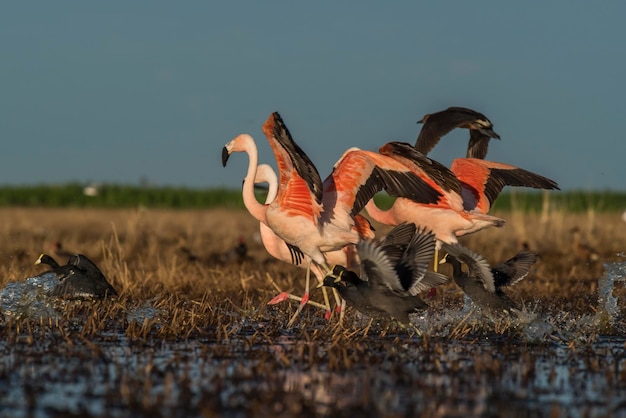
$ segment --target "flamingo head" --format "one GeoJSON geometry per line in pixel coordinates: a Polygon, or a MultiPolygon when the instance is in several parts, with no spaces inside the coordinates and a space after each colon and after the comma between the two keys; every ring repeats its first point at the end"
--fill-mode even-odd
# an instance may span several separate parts
{"type": "Polygon", "coordinates": [[[245,152],[247,148],[246,145],[253,141],[251,136],[247,134],[240,134],[232,140],[225,145],[222,150],[222,163],[224,167],[225,167],[230,156],[233,152],[245,152]]]}

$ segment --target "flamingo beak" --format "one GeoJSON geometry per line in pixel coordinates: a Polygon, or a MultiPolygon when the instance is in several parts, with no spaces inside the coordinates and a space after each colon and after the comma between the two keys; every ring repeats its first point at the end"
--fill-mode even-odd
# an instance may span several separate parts
{"type": "Polygon", "coordinates": [[[223,167],[225,167],[230,156],[230,154],[226,146],[222,148],[222,161],[223,167]]]}

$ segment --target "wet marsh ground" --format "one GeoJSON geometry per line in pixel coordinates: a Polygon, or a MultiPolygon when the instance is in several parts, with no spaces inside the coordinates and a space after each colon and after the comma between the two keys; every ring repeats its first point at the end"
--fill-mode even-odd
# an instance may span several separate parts
{"type": "MultiPolygon", "coordinates": [[[[482,231],[461,241],[494,263],[513,256],[524,243],[542,255],[532,274],[506,292],[525,305],[529,318],[490,317],[464,307],[463,294],[454,283],[439,288],[427,311],[412,316],[422,337],[387,321],[372,321],[349,309],[341,326],[335,314],[328,323],[320,310],[307,307],[294,327],[286,327],[296,302],[266,305],[279,289],[301,294],[305,271],[270,259],[258,239],[258,224],[244,211],[211,210],[201,211],[41,209],[1,209],[0,287],[41,274],[46,268],[32,265],[42,251],[54,254],[54,242],[60,242],[66,250],[87,254],[98,264],[120,295],[116,300],[65,303],[48,299],[45,314],[26,305],[0,316],[0,416],[244,416],[259,415],[290,416],[548,416],[626,416],[625,284],[621,281],[626,245],[626,226],[619,214],[499,213],[509,222],[505,228],[482,231]],[[616,280],[611,295],[616,307],[607,310],[598,295],[607,265],[616,280]],[[571,228],[578,226],[583,242],[595,248],[600,259],[592,262],[575,243],[571,228]],[[240,261],[229,253],[242,236],[248,247],[247,257],[240,261]]],[[[312,291],[312,299],[321,300],[320,290],[312,291]]],[[[382,234],[389,229],[377,225],[377,233],[382,234]]]]}

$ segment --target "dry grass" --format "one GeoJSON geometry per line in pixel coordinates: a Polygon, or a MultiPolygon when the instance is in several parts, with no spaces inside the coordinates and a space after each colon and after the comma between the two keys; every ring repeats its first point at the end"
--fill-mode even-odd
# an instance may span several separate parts
{"type": "MultiPolygon", "coordinates": [[[[52,253],[53,242],[62,242],[65,249],[86,254],[98,264],[120,294],[119,300],[102,303],[98,309],[88,309],[89,315],[80,330],[82,336],[93,335],[112,327],[134,337],[157,336],[176,339],[198,336],[212,336],[227,339],[235,323],[243,318],[274,325],[263,329],[271,334],[284,329],[293,306],[285,303],[277,307],[269,307],[265,304],[276,292],[276,287],[299,294],[303,285],[303,271],[271,259],[258,240],[258,223],[244,211],[212,210],[208,211],[37,209],[0,209],[3,221],[0,232],[4,238],[0,247],[0,286],[42,273],[42,267],[32,265],[42,251],[52,253]],[[240,263],[219,263],[220,255],[236,245],[239,236],[244,237],[249,249],[249,259],[240,263]],[[146,305],[158,308],[163,315],[142,325],[125,319],[128,310],[146,305]]],[[[626,250],[626,224],[615,214],[598,214],[570,215],[556,212],[533,215],[515,213],[499,214],[509,221],[505,228],[488,230],[463,238],[462,242],[485,256],[494,263],[513,256],[523,242],[543,255],[532,276],[508,291],[512,296],[537,310],[546,312],[565,311],[578,314],[593,313],[597,305],[597,279],[602,273],[601,262],[592,263],[577,259],[571,250],[571,227],[578,226],[583,232],[583,240],[598,250],[602,261],[621,260],[617,253],[626,250]]],[[[451,283],[430,303],[435,309],[462,305],[462,292],[451,283]]],[[[317,329],[327,329],[318,311],[310,308],[301,323],[314,323],[317,329]]],[[[68,322],[76,313],[71,309],[86,309],[84,305],[77,307],[65,307],[68,322]]],[[[383,226],[377,226],[380,235],[388,229],[383,226]]]]}
{"type": "MultiPolygon", "coordinates": [[[[584,338],[530,341],[520,338],[510,317],[489,320],[470,314],[444,319],[448,310],[460,311],[464,296],[454,283],[445,286],[430,303],[430,324],[421,338],[411,338],[411,332],[389,323],[372,323],[350,310],[342,327],[325,321],[320,310],[306,308],[293,329],[286,326],[295,304],[266,305],[279,288],[296,293],[302,292],[304,271],[270,259],[256,237],[259,225],[244,211],[81,210],[77,209],[0,209],[2,220],[0,250],[0,286],[41,273],[44,267],[32,265],[41,252],[52,252],[52,245],[59,240],[67,250],[85,253],[97,263],[120,294],[118,299],[92,303],[71,303],[59,307],[60,316],[54,319],[0,320],[0,380],[10,383],[0,401],[0,413],[22,411],[22,415],[61,416],[234,416],[341,416],[358,414],[384,416],[510,416],[512,403],[521,416],[566,416],[573,405],[593,409],[599,392],[608,404],[616,404],[626,391],[626,371],[619,336],[614,345],[590,345],[603,330],[596,326],[584,328],[584,338]],[[559,378],[562,386],[564,366],[572,376],[566,383],[572,400],[561,403],[526,401],[547,392],[559,378]],[[247,241],[250,258],[240,263],[221,263],[220,255],[236,245],[240,235],[247,241]],[[64,382],[83,382],[76,396],[66,395],[73,403],[50,401],[65,390],[64,382]],[[593,379],[599,389],[592,396],[576,390],[581,379],[593,379]],[[143,309],[151,310],[152,315],[136,315],[143,309]],[[567,367],[584,363],[578,371],[567,367]]],[[[558,212],[541,215],[497,214],[510,221],[505,229],[484,231],[462,240],[494,263],[513,256],[523,241],[543,255],[531,276],[507,292],[556,324],[569,324],[594,313],[597,306],[597,279],[602,273],[602,265],[576,259],[571,251],[571,227],[580,226],[584,241],[598,250],[602,261],[623,260],[616,254],[626,249],[626,224],[615,214],[566,215],[558,212]]],[[[594,416],[607,416],[611,410],[601,407],[594,416]]],[[[615,293],[623,302],[624,286],[617,286],[615,293]]],[[[381,235],[389,228],[378,226],[381,235]]]]}

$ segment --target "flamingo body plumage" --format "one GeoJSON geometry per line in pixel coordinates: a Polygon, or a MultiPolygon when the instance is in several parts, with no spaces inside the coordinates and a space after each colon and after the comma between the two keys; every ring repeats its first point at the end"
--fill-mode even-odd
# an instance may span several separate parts
{"type": "Polygon", "coordinates": [[[381,154],[389,156],[404,164],[431,184],[442,195],[436,203],[419,203],[403,198],[396,199],[392,207],[386,211],[379,209],[372,199],[364,208],[375,221],[390,225],[397,225],[403,222],[408,222],[431,229],[438,240],[436,248],[440,248],[442,242],[449,243],[456,243],[459,236],[474,232],[489,226],[503,226],[505,221],[499,218],[488,215],[466,211],[464,208],[461,183],[451,170],[437,162],[426,157],[407,143],[391,142],[380,148],[381,154]]]}

